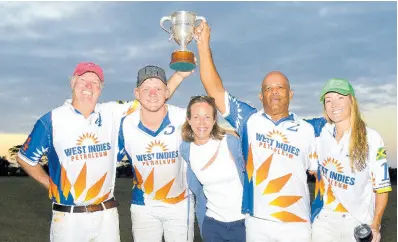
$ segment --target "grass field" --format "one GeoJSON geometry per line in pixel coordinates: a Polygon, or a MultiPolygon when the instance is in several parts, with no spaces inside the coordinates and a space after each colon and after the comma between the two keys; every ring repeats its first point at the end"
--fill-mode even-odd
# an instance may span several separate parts
{"type": "MultiPolygon", "coordinates": [[[[40,242],[49,241],[49,233],[51,217],[51,202],[48,198],[47,191],[35,182],[30,177],[0,177],[0,242],[40,242]]],[[[116,184],[116,197],[121,204],[119,208],[121,241],[132,241],[131,230],[131,224],[129,207],[131,183],[130,179],[126,178],[118,178],[116,184]]],[[[396,185],[394,185],[384,217],[382,227],[383,242],[393,242],[397,241],[397,200],[396,185]]],[[[196,229],[195,242],[201,241],[196,229]]],[[[312,190],[313,183],[309,189],[312,190]]]]}

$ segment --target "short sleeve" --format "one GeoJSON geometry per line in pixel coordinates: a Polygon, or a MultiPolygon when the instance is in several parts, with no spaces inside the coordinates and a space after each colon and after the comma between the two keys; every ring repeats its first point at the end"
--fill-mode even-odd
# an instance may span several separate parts
{"type": "Polygon", "coordinates": [[[51,127],[51,112],[50,112],[38,120],[34,126],[34,127],[30,134],[20,149],[18,155],[18,157],[30,165],[33,166],[37,165],[43,155],[47,154],[49,147],[50,147],[52,134],[51,127]]]}
{"type": "Polygon", "coordinates": [[[307,123],[311,124],[313,128],[315,133],[315,137],[319,137],[321,132],[323,128],[327,122],[328,121],[324,118],[322,117],[318,118],[308,119],[303,120],[307,122],[307,123]]]}
{"type": "Polygon", "coordinates": [[[257,111],[255,108],[246,103],[239,100],[231,95],[227,92],[225,92],[225,97],[226,113],[223,114],[223,116],[241,137],[242,137],[243,130],[244,124],[251,115],[257,111]]]}
{"type": "Polygon", "coordinates": [[[310,145],[308,155],[308,170],[311,171],[317,171],[318,167],[318,158],[317,145],[315,137],[312,140],[311,138],[310,145]]]}
{"type": "Polygon", "coordinates": [[[387,155],[386,148],[382,139],[378,133],[373,133],[371,138],[369,140],[370,145],[369,146],[369,159],[370,177],[372,182],[373,188],[377,193],[382,193],[392,191],[392,189],[389,174],[389,168],[387,160],[387,155]]]}
{"type": "Polygon", "coordinates": [[[108,112],[112,112],[114,116],[121,119],[124,116],[126,116],[134,112],[139,109],[140,105],[139,101],[138,100],[135,100],[131,101],[115,101],[99,104],[101,110],[104,111],[108,112]]]}

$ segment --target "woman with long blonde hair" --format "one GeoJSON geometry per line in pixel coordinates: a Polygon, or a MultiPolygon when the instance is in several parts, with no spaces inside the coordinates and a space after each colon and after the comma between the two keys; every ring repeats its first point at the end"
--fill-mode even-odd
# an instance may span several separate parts
{"type": "Polygon", "coordinates": [[[370,225],[373,242],[380,241],[380,229],[381,221],[388,199],[388,192],[392,190],[389,177],[385,146],[381,137],[377,131],[366,126],[361,116],[353,87],[349,82],[343,79],[330,79],[322,90],[321,101],[324,107],[325,122],[317,130],[318,137],[317,143],[319,166],[317,177],[316,196],[313,206],[312,240],[318,242],[344,242],[355,241],[354,230],[363,224],[370,225]]]}

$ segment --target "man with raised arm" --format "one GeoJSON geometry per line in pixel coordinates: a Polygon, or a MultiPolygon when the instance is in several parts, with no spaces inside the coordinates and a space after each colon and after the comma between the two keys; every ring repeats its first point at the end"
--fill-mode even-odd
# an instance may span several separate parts
{"type": "Polygon", "coordinates": [[[214,64],[210,47],[210,29],[207,23],[203,22],[196,29],[199,57],[200,74],[202,82],[207,93],[214,98],[218,109],[239,134],[242,143],[242,147],[247,170],[248,181],[245,185],[244,190],[245,197],[244,201],[245,211],[250,215],[246,219],[246,233],[248,242],[257,241],[311,241],[310,204],[310,197],[308,188],[306,170],[317,170],[317,163],[314,131],[312,126],[293,113],[289,112],[289,104],[293,96],[288,78],[282,73],[278,71],[273,71],[267,74],[262,82],[259,97],[263,106],[263,110],[257,110],[249,105],[237,99],[224,89],[222,82],[214,64]]]}
{"type": "Polygon", "coordinates": [[[166,103],[171,94],[167,85],[165,72],[162,68],[155,66],[145,66],[138,71],[136,87],[134,91],[136,98],[141,105],[139,110],[123,118],[120,126],[119,143],[120,156],[127,155],[133,167],[134,179],[132,191],[131,206],[132,233],[135,241],[146,242],[161,242],[163,235],[166,242],[193,242],[194,209],[193,201],[187,186],[185,171],[186,170],[185,161],[180,157],[179,148],[182,139],[180,130],[186,119],[186,109],[177,107],[166,103]]]}

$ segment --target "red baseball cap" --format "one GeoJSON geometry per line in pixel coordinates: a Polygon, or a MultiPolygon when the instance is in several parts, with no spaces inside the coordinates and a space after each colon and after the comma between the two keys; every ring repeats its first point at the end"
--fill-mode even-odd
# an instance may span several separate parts
{"type": "Polygon", "coordinates": [[[104,79],[104,76],[102,68],[94,63],[90,62],[82,62],[77,65],[73,74],[79,76],[84,74],[87,72],[92,72],[96,74],[103,83],[104,79]]]}

